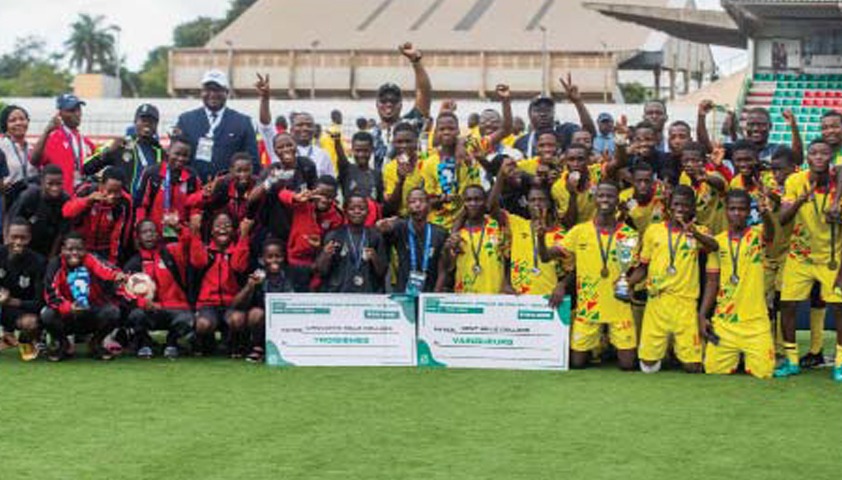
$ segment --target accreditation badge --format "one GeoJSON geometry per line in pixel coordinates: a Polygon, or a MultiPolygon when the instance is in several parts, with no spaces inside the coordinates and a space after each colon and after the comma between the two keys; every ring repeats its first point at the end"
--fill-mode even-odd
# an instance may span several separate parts
{"type": "Polygon", "coordinates": [[[212,153],[214,142],[212,138],[207,137],[203,137],[199,139],[196,150],[196,160],[207,162],[211,162],[212,158],[212,153]]]}

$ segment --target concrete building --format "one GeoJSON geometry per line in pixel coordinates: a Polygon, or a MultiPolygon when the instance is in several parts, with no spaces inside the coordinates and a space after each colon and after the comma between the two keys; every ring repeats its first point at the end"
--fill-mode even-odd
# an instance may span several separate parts
{"type": "MultiPolygon", "coordinates": [[[[434,81],[437,96],[485,98],[499,82],[509,83],[515,95],[526,97],[544,91],[555,95],[562,89],[556,79],[569,71],[587,99],[605,102],[622,101],[618,86],[624,71],[647,71],[658,91],[669,82],[671,97],[679,90],[688,91],[693,78],[699,84],[713,72],[714,66],[709,47],[608,18],[576,1],[555,0],[260,0],[202,48],[172,50],[170,57],[169,92],[178,96],[195,94],[203,71],[213,67],[229,72],[235,95],[251,95],[256,72],[269,72],[276,95],[292,98],[312,96],[357,98],[372,95],[380,84],[390,80],[410,89],[414,81],[407,61],[398,54],[396,46],[406,40],[417,44],[424,54],[424,61],[434,81]],[[662,72],[668,72],[663,83],[662,72]]],[[[695,8],[692,0],[636,0],[645,6],[695,8]]]]}

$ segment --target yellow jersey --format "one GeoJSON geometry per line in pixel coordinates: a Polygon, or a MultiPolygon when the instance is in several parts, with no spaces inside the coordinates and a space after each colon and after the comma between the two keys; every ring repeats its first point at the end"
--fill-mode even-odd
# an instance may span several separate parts
{"type": "Polygon", "coordinates": [[[486,215],[484,221],[484,226],[473,228],[463,227],[458,231],[462,242],[462,253],[457,256],[454,289],[455,293],[496,294],[500,293],[505,274],[505,260],[509,257],[508,238],[508,231],[495,219],[486,215]]]}
{"type": "MultiPolygon", "coordinates": [[[[550,295],[558,283],[558,277],[563,274],[560,262],[554,260],[549,262],[543,262],[538,253],[537,240],[530,220],[513,214],[507,214],[511,235],[511,248],[510,277],[513,288],[517,293],[536,295],[550,295]]],[[[545,232],[545,243],[548,249],[555,247],[561,248],[564,235],[564,229],[556,225],[545,232]]]]}
{"type": "Polygon", "coordinates": [[[764,262],[765,250],[762,226],[747,227],[740,238],[732,237],[726,230],[715,237],[719,247],[718,253],[708,255],[706,270],[710,273],[718,273],[720,278],[715,310],[713,319],[715,323],[737,324],[758,321],[769,322],[765,298],[764,262]]]}
{"type": "MultiPolygon", "coordinates": [[[[673,227],[671,223],[665,222],[652,225],[647,229],[643,238],[640,261],[648,265],[648,273],[646,283],[647,291],[654,297],[664,295],[668,295],[690,300],[697,300],[700,294],[699,271],[699,252],[704,249],[699,242],[691,236],[687,236],[682,229],[673,227]]],[[[707,228],[703,226],[696,226],[699,233],[708,234],[707,228]]]]}

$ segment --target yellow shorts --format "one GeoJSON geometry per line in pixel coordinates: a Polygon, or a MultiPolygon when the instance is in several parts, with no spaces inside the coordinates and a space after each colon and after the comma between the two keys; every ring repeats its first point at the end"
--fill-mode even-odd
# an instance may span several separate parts
{"type": "Polygon", "coordinates": [[[702,345],[698,329],[698,317],[696,307],[696,301],[667,295],[649,298],[644,315],[638,354],[641,360],[652,361],[657,361],[664,358],[669,342],[669,337],[673,335],[676,355],[682,363],[700,363],[702,359],[702,345]]]}
{"type": "Polygon", "coordinates": [[[714,322],[714,331],[720,338],[718,346],[708,342],[706,347],[704,364],[706,373],[711,374],[730,374],[736,370],[740,357],[740,353],[744,354],[746,371],[757,378],[771,378],[775,363],[775,354],[770,324],[768,318],[759,318],[738,324],[731,324],[714,322]]]}
{"type": "MultiPolygon", "coordinates": [[[[584,320],[576,319],[573,323],[571,335],[571,348],[573,351],[584,352],[592,351],[600,345],[602,323],[589,322],[584,320]]],[[[609,339],[612,345],[619,350],[632,350],[636,348],[637,344],[637,338],[633,320],[630,318],[625,320],[614,322],[607,322],[609,329],[609,339]]]]}
{"type": "Polygon", "coordinates": [[[833,288],[837,272],[828,268],[827,264],[810,264],[788,257],[783,268],[783,284],[781,288],[781,301],[803,301],[809,299],[811,290],[814,282],[819,282],[821,286],[821,298],[828,303],[842,303],[842,296],[835,294],[833,288]]]}

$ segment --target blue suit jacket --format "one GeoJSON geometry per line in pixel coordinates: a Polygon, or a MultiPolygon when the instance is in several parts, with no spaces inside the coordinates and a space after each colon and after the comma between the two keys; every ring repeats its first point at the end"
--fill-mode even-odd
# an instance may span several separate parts
{"type": "Polygon", "coordinates": [[[250,117],[228,108],[226,108],[219,126],[215,131],[212,158],[212,162],[201,161],[195,159],[196,149],[199,139],[205,135],[210,127],[204,107],[185,112],[180,115],[176,125],[190,141],[193,153],[191,160],[191,166],[197,173],[204,183],[217,172],[230,170],[230,159],[235,153],[245,152],[252,156],[255,175],[261,172],[256,140],[256,134],[250,117]]]}

